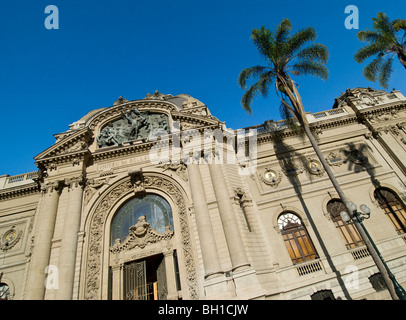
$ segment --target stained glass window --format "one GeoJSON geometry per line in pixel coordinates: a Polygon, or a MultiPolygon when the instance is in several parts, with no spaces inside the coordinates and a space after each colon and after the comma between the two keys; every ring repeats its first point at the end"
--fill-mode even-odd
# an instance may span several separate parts
{"type": "Polygon", "coordinates": [[[111,245],[113,245],[116,239],[120,239],[122,242],[129,234],[129,228],[137,223],[140,216],[145,216],[147,221],[151,226],[151,228],[161,233],[165,233],[165,228],[168,227],[173,231],[173,221],[171,208],[168,202],[161,196],[153,194],[147,194],[143,196],[134,198],[126,202],[119,210],[113,219],[111,231],[111,245]]]}

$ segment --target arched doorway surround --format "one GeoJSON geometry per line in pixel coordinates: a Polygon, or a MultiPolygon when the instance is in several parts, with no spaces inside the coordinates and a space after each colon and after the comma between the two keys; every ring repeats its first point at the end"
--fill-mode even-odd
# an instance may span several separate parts
{"type": "MultiPolygon", "coordinates": [[[[156,194],[166,199],[172,208],[174,228],[174,236],[172,240],[167,242],[167,247],[173,246],[179,258],[179,267],[181,275],[182,289],[187,287],[187,294],[182,299],[198,299],[197,278],[187,213],[186,196],[181,186],[170,177],[154,172],[142,173],[142,185],[138,184],[133,178],[128,176],[116,182],[104,191],[97,201],[92,206],[86,228],[87,238],[84,250],[84,265],[82,277],[84,285],[82,292],[84,299],[93,300],[108,299],[109,269],[113,258],[110,242],[111,221],[118,209],[128,200],[140,193],[156,194]]],[[[150,246],[146,245],[134,254],[133,261],[146,255],[150,246]]],[[[157,251],[159,246],[155,246],[153,253],[165,253],[157,251]]]]}

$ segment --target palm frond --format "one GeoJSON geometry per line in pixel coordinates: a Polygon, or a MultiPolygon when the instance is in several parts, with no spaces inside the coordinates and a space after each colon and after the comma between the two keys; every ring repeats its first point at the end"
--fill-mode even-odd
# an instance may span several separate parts
{"type": "Polygon", "coordinates": [[[376,58],[371,61],[368,65],[364,67],[363,72],[363,74],[366,79],[374,82],[377,78],[377,76],[382,65],[383,59],[383,54],[379,54],[376,58]]]}
{"type": "Polygon", "coordinates": [[[404,19],[397,19],[393,21],[393,27],[395,31],[399,31],[402,30],[406,31],[406,20],[404,19]]]}
{"type": "Polygon", "coordinates": [[[357,34],[358,39],[363,42],[376,42],[380,40],[382,36],[379,33],[379,32],[366,29],[367,30],[361,31],[360,30],[357,34]]]}
{"type": "Polygon", "coordinates": [[[356,62],[361,63],[365,60],[377,54],[384,53],[382,52],[386,50],[389,44],[382,42],[378,41],[380,42],[372,43],[370,44],[361,48],[355,53],[354,58],[356,62]]]}
{"type": "Polygon", "coordinates": [[[390,57],[384,62],[383,63],[380,68],[379,79],[379,84],[383,87],[387,89],[388,87],[388,82],[389,80],[393,69],[392,68],[392,63],[393,59],[390,57]]]}
{"type": "Polygon", "coordinates": [[[327,67],[323,64],[313,60],[305,60],[297,63],[292,66],[293,70],[297,71],[298,72],[302,75],[309,75],[316,76],[324,80],[328,80],[328,71],[327,67]]]}
{"type": "Polygon", "coordinates": [[[251,34],[251,38],[253,42],[261,56],[262,56],[267,59],[269,59],[272,55],[274,47],[274,40],[273,42],[274,37],[273,33],[268,29],[267,29],[263,26],[262,25],[261,29],[253,29],[251,34]]]}
{"type": "Polygon", "coordinates": [[[316,37],[316,33],[314,29],[315,28],[309,27],[308,28],[302,29],[297,32],[290,37],[286,42],[285,51],[285,55],[293,55],[305,44],[310,41],[314,41],[316,37]]]}
{"type": "Polygon", "coordinates": [[[247,85],[247,81],[254,78],[259,78],[265,71],[271,69],[268,67],[258,65],[252,67],[246,68],[242,70],[238,77],[238,83],[242,89],[246,89],[247,85]]]}
{"type": "Polygon", "coordinates": [[[382,33],[386,38],[395,38],[395,31],[393,27],[392,23],[385,13],[379,12],[378,11],[377,17],[372,19],[373,21],[373,28],[378,31],[382,33]]]}
{"type": "Polygon", "coordinates": [[[246,92],[244,94],[241,100],[241,104],[244,110],[250,114],[252,114],[252,112],[251,105],[254,98],[261,94],[263,97],[267,97],[269,90],[270,85],[272,84],[274,75],[273,71],[272,71],[265,73],[261,74],[260,78],[257,82],[250,86],[246,92]]]}
{"type": "Polygon", "coordinates": [[[327,49],[324,45],[317,43],[315,43],[305,48],[298,52],[296,56],[300,60],[316,60],[323,63],[326,63],[328,59],[329,55],[329,53],[327,49]]]}
{"type": "Polygon", "coordinates": [[[285,42],[288,37],[290,32],[292,28],[292,25],[289,19],[284,19],[281,23],[281,24],[277,26],[276,32],[275,35],[276,45],[280,45],[280,44],[285,42]]]}

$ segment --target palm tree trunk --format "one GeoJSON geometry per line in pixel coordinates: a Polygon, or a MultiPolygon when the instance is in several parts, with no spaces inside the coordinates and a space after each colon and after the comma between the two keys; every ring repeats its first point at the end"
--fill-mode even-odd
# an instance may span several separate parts
{"type": "MultiPolygon", "coordinates": [[[[364,242],[369,252],[379,271],[382,275],[386,283],[391,296],[393,300],[399,300],[399,299],[395,291],[394,285],[390,278],[386,268],[385,267],[378,254],[365,231],[359,222],[355,220],[354,224],[356,228],[364,242]]],[[[338,182],[329,165],[323,155],[318,144],[311,131],[309,126],[304,123],[303,127],[306,134],[319,159],[323,166],[335,189],[341,200],[346,207],[348,213],[352,213],[348,203],[348,200],[345,194],[341,188],[338,182]]]]}
{"type": "Polygon", "coordinates": [[[400,62],[404,67],[406,70],[406,53],[404,49],[402,53],[398,53],[398,59],[400,62]]]}

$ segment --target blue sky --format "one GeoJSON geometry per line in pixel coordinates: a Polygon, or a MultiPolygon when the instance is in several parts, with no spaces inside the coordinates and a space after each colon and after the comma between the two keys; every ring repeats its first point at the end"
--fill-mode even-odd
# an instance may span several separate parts
{"type": "MultiPolygon", "coordinates": [[[[14,175],[37,170],[32,158],[56,142],[53,135],[68,130],[68,126],[93,109],[110,106],[120,95],[129,100],[140,99],[157,90],[166,94],[187,93],[205,103],[216,117],[234,129],[260,124],[269,119],[280,120],[278,110],[279,103],[273,92],[268,99],[259,98],[254,101],[252,117],[241,109],[240,101],[243,91],[237,84],[238,73],[245,67],[263,63],[250,40],[251,31],[264,25],[272,30],[284,18],[290,18],[294,31],[309,26],[315,27],[318,35],[317,41],[326,45],[331,53],[328,65],[330,75],[327,81],[306,77],[296,79],[307,111],[315,112],[332,108],[335,98],[348,88],[369,87],[381,89],[378,84],[366,81],[362,75],[362,66],[353,60],[354,53],[361,45],[355,33],[372,25],[372,18],[380,11],[387,13],[391,19],[406,18],[406,0],[375,1],[337,0],[332,1],[192,0],[141,0],[91,0],[15,0],[3,2],[0,7],[0,105],[3,140],[1,144],[0,173],[14,175]],[[343,24],[347,16],[344,12],[346,5],[356,5],[359,10],[359,30],[347,30],[343,24]],[[47,5],[56,5],[59,10],[59,30],[47,30],[43,24],[47,15],[44,11],[47,5]]],[[[406,94],[405,71],[395,59],[395,69],[389,85],[389,89],[396,88],[406,94]]]]}

